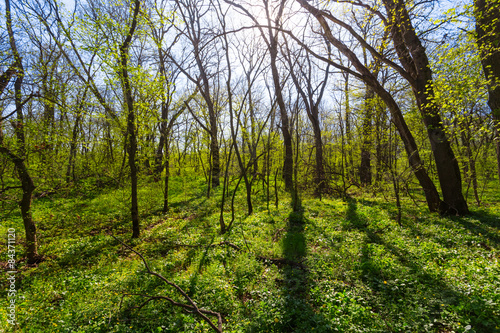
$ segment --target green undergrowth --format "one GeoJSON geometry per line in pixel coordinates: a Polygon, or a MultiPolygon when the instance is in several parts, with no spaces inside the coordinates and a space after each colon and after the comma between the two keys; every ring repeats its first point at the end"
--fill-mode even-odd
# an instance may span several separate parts
{"type": "MultiPolygon", "coordinates": [[[[105,189],[90,196],[54,195],[34,201],[33,211],[39,230],[40,252],[46,259],[35,267],[27,267],[22,260],[23,228],[17,212],[10,214],[0,231],[5,236],[8,228],[16,228],[18,269],[16,284],[18,290],[16,332],[210,332],[210,327],[197,316],[162,300],[153,300],[137,310],[147,299],[143,295],[163,295],[185,304],[184,299],[172,288],[154,276],[148,275],[140,258],[112,237],[116,236],[144,255],[153,270],[183,288],[199,307],[222,313],[224,332],[500,332],[500,272],[498,263],[500,246],[500,205],[495,200],[480,207],[472,206],[472,213],[466,217],[443,217],[428,213],[424,205],[403,196],[402,227],[395,222],[396,205],[383,198],[314,199],[303,196],[299,212],[292,212],[287,194],[282,193],[278,207],[273,202],[268,210],[264,197],[254,196],[254,214],[247,217],[243,192],[236,197],[236,214],[233,228],[224,235],[219,235],[220,189],[207,198],[203,180],[174,178],[171,185],[169,214],[162,215],[162,184],[145,181],[139,193],[142,231],[141,239],[131,240],[127,189],[105,189]]],[[[14,331],[6,325],[7,283],[2,281],[0,320],[0,332],[14,331]]],[[[224,215],[226,223],[232,219],[228,203],[224,215]]],[[[5,267],[6,249],[3,241],[1,259],[5,267]]]]}

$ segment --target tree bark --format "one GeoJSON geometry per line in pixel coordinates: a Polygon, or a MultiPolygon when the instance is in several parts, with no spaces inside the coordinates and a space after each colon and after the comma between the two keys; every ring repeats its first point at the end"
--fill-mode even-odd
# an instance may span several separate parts
{"type": "Polygon", "coordinates": [[[314,138],[315,158],[314,191],[314,196],[320,198],[325,193],[330,191],[325,175],[323,153],[323,146],[319,114],[319,105],[323,97],[328,81],[330,67],[329,63],[325,70],[325,75],[323,80],[317,87],[313,87],[312,76],[311,78],[312,64],[308,53],[303,61],[299,58],[294,62],[291,59],[292,53],[288,47],[288,44],[285,38],[286,52],[285,53],[289,67],[290,74],[296,89],[304,104],[307,116],[312,126],[314,138]],[[301,73],[300,79],[295,73],[301,73]],[[318,96],[315,96],[315,92],[319,90],[318,96]],[[295,63],[300,63],[300,66],[294,66],[295,63]]]}
{"type": "MultiPolygon", "coordinates": [[[[278,107],[280,111],[281,121],[281,130],[283,137],[284,151],[283,177],[285,185],[285,190],[289,192],[293,191],[293,152],[292,139],[288,115],[282,92],[282,86],[280,81],[280,77],[277,65],[278,47],[278,31],[273,31],[271,24],[271,19],[267,2],[266,3],[266,14],[269,26],[268,30],[269,38],[268,48],[270,53],[270,63],[273,81],[278,107]]],[[[274,22],[275,26],[280,26],[280,22],[284,7],[285,1],[281,0],[279,10],[274,22]]]]}
{"type": "Polygon", "coordinates": [[[362,126],[362,130],[361,163],[360,161],[359,173],[360,181],[363,186],[371,185],[372,181],[371,162],[371,155],[370,148],[372,145],[372,121],[375,99],[375,95],[373,91],[370,87],[366,87],[365,100],[362,126]]]}
{"type": "Polygon", "coordinates": [[[372,72],[362,64],[354,52],[339,40],[334,37],[322,11],[312,6],[305,0],[296,0],[317,19],[321,26],[328,41],[338,49],[342,54],[348,58],[359,74],[352,72],[359,79],[363,81],[384,101],[392,116],[392,120],[395,125],[404,144],[410,165],[424,192],[430,212],[442,212],[445,204],[441,201],[436,188],[429,176],[419,155],[418,148],[413,136],[408,127],[398,105],[392,96],[378,81],[372,72]]]}
{"type": "Polygon", "coordinates": [[[282,88],[281,86],[279,72],[277,68],[277,35],[272,37],[270,52],[271,53],[270,62],[277,103],[280,111],[281,121],[281,130],[283,137],[284,151],[283,177],[285,185],[285,190],[289,192],[293,191],[293,154],[292,139],[291,135],[288,115],[282,92],[282,88]]]}
{"type": "Polygon", "coordinates": [[[492,112],[492,116],[494,124],[496,153],[497,161],[497,173],[500,182],[500,9],[498,1],[490,0],[474,0],[474,12],[476,20],[476,25],[477,43],[481,56],[481,61],[484,73],[488,82],[488,89],[489,95],[488,104],[492,112]]]}
{"type": "Polygon", "coordinates": [[[392,37],[400,61],[413,78],[411,82],[414,95],[425,125],[433,154],[444,201],[448,207],[442,207],[443,213],[455,213],[463,216],[469,212],[466,200],[462,194],[462,183],[460,169],[449,140],[446,135],[439,111],[439,107],[435,102],[432,73],[426,51],[413,26],[405,4],[403,0],[383,0],[389,19],[392,37]]]}
{"type": "Polygon", "coordinates": [[[26,248],[27,264],[33,264],[38,260],[37,245],[37,232],[36,225],[32,217],[31,210],[32,195],[35,188],[33,181],[25,164],[25,148],[24,119],[22,111],[23,104],[22,101],[22,87],[24,76],[24,69],[22,63],[22,59],[17,49],[14,33],[12,27],[10,0],[5,0],[6,8],[6,22],[10,45],[15,62],[14,66],[17,77],[14,84],[15,103],[17,118],[14,124],[14,129],[17,140],[17,154],[3,146],[3,137],[0,135],[0,151],[8,156],[14,164],[19,178],[21,182],[22,192],[23,190],[22,198],[19,204],[25,230],[26,240],[26,248]]]}
{"type": "Polygon", "coordinates": [[[137,138],[135,124],[135,119],[134,102],[131,89],[128,71],[128,53],[131,40],[137,25],[137,19],[140,7],[140,1],[136,0],[134,3],[135,7],[131,26],[123,43],[120,47],[120,55],[121,77],[123,86],[123,90],[128,112],[127,119],[127,132],[129,144],[128,147],[128,161],[130,169],[131,179],[131,207],[132,229],[132,238],[138,238],[140,234],[137,191],[138,182],[136,158],[137,150],[137,138]]]}

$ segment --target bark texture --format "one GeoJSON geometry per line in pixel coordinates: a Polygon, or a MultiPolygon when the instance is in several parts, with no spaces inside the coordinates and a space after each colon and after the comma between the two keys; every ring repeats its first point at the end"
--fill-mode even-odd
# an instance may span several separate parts
{"type": "Polygon", "coordinates": [[[488,81],[488,85],[489,97],[488,104],[492,112],[492,116],[494,123],[496,152],[497,158],[497,171],[500,182],[500,6],[498,1],[492,0],[474,0],[474,12],[476,19],[476,30],[478,47],[480,51],[483,70],[488,81]]]}

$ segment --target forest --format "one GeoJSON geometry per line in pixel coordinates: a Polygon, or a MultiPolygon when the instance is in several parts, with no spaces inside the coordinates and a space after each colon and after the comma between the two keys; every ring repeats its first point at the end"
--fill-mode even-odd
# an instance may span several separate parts
{"type": "Polygon", "coordinates": [[[500,332],[500,0],[0,0],[0,268],[0,332],[500,332]]]}

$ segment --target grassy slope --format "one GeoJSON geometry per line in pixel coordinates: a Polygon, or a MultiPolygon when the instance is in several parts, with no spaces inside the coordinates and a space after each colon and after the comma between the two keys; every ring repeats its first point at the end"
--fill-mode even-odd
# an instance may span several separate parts
{"type": "MultiPolygon", "coordinates": [[[[303,200],[301,213],[291,213],[289,200],[282,199],[279,206],[268,211],[261,197],[255,195],[256,213],[249,217],[239,214],[231,232],[223,236],[217,233],[219,214],[216,207],[221,197],[207,199],[203,194],[201,180],[178,180],[173,182],[171,196],[172,210],[166,217],[160,214],[162,192],[160,184],[144,184],[140,193],[143,235],[139,241],[130,241],[126,190],[109,190],[89,196],[52,197],[35,201],[33,211],[39,227],[40,252],[48,259],[36,267],[27,268],[20,264],[17,283],[24,300],[18,299],[18,332],[190,332],[210,331],[209,327],[198,318],[163,301],[151,302],[139,311],[130,308],[140,305],[145,300],[136,296],[122,298],[124,293],[166,295],[181,300],[174,290],[155,278],[144,274],[144,266],[137,256],[109,236],[112,232],[144,254],[154,269],[186,290],[200,307],[220,312],[224,315],[224,332],[245,332],[500,332],[500,272],[498,263],[500,247],[500,208],[498,193],[492,193],[489,206],[473,209],[471,216],[444,218],[426,213],[425,206],[418,207],[409,199],[403,202],[403,229],[394,222],[395,205],[378,198],[341,200],[337,199],[303,200]],[[284,258],[299,265],[277,265],[259,258],[284,258]],[[241,252],[227,246],[210,246],[224,240],[237,244],[241,252]]],[[[0,226],[0,234],[5,235],[9,226],[18,230],[18,240],[22,241],[22,223],[16,214],[0,226]]],[[[6,287],[0,291],[0,332],[6,331],[6,287]]],[[[244,198],[237,198],[238,212],[245,212],[244,198]]],[[[0,255],[5,262],[6,250],[3,240],[0,255]]]]}

